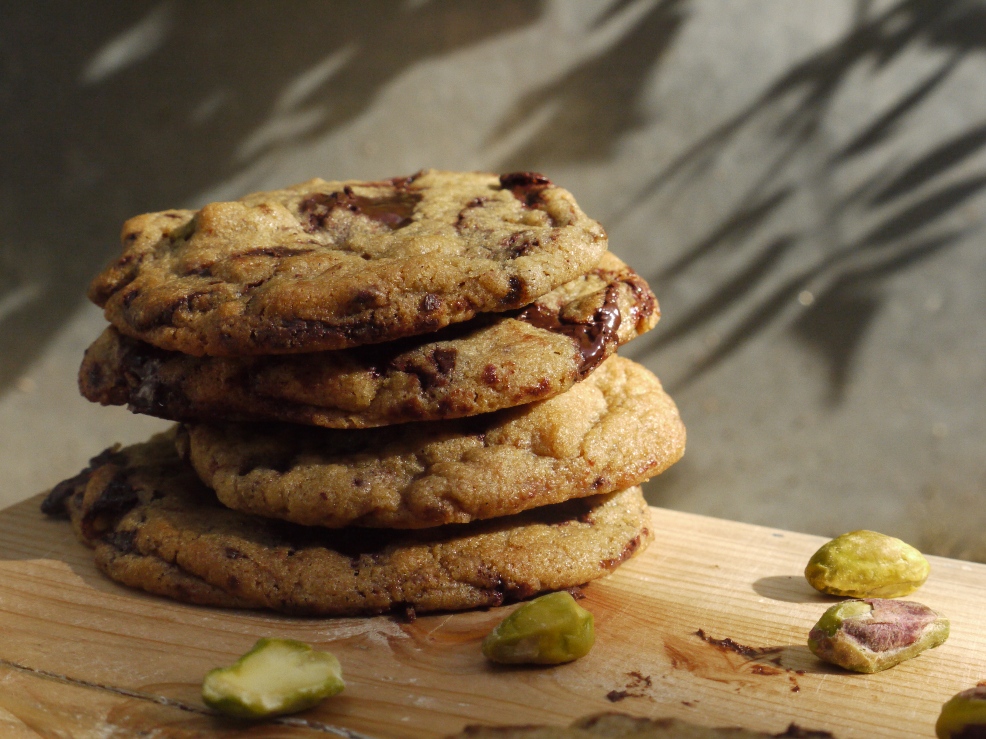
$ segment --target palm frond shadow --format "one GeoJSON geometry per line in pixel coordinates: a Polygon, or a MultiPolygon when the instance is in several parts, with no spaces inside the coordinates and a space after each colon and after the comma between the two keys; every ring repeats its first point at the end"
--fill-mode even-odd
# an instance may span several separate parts
{"type": "Polygon", "coordinates": [[[185,205],[200,194],[251,170],[280,145],[304,145],[348,124],[366,111],[385,87],[414,64],[478,44],[537,22],[544,12],[544,1],[508,0],[492,11],[480,0],[451,3],[397,3],[381,0],[331,6],[310,0],[288,4],[241,3],[232,11],[223,4],[143,0],[94,6],[58,0],[51,3],[9,5],[0,28],[0,156],[6,172],[0,182],[0,218],[5,234],[0,247],[0,393],[41,354],[49,341],[83,302],[88,281],[119,248],[117,237],[122,221],[138,213],[185,205]],[[94,66],[94,59],[112,59],[133,45],[135,29],[150,29],[152,45],[122,62],[94,66]]]}
{"type": "Polygon", "coordinates": [[[674,189],[696,184],[749,126],[773,126],[775,156],[766,155],[763,173],[742,194],[737,205],[709,234],[679,254],[670,264],[649,276],[658,292],[688,273],[695,274],[728,254],[732,270],[719,278],[711,293],[630,349],[636,358],[655,354],[712,326],[728,326],[710,349],[667,384],[678,391],[719,366],[770,327],[782,325],[829,368],[828,404],[844,400],[854,364],[872,324],[883,305],[885,281],[957,245],[972,227],[955,227],[956,214],[964,204],[986,191],[986,173],[975,173],[974,158],[986,145],[986,121],[890,162],[884,155],[851,191],[833,196],[818,219],[827,226],[824,248],[819,248],[819,231],[789,226],[778,237],[775,219],[804,189],[819,186],[830,189],[841,169],[884,146],[891,146],[912,117],[924,109],[970,51],[986,52],[986,25],[970,32],[969,25],[986,20],[986,9],[977,3],[903,1],[874,17],[861,16],[854,30],[788,71],[749,104],[690,147],[642,186],[621,217],[650,200],[663,188],[674,189]],[[936,70],[907,89],[889,108],[864,124],[836,153],[815,166],[808,180],[787,166],[791,152],[814,146],[825,129],[833,100],[861,65],[887,66],[913,44],[938,47],[948,52],[936,70]],[[875,222],[862,235],[847,235],[843,222],[875,222]]]}
{"type": "MultiPolygon", "coordinates": [[[[830,382],[828,401],[833,404],[843,400],[849,378],[853,359],[866,330],[882,303],[879,287],[880,280],[901,270],[916,265],[953,245],[968,232],[955,231],[909,246],[867,268],[847,271],[837,277],[813,302],[813,310],[807,311],[791,324],[798,338],[811,348],[824,353],[829,359],[830,382]]],[[[819,267],[789,278],[767,297],[756,304],[727,335],[717,342],[715,349],[693,364],[681,379],[667,384],[670,391],[678,392],[694,383],[706,373],[716,368],[787,311],[800,294],[825,268],[819,267]]],[[[667,343],[658,338],[650,348],[667,343]]]]}
{"type": "Polygon", "coordinates": [[[574,162],[585,163],[609,158],[620,139],[644,126],[649,121],[642,109],[641,96],[648,78],[660,63],[685,22],[687,0],[662,0],[648,5],[647,0],[621,1],[608,8],[596,23],[596,31],[608,24],[619,24],[626,15],[640,14],[617,39],[560,77],[522,96],[491,135],[488,144],[493,147],[508,139],[532,120],[541,120],[521,146],[499,163],[500,171],[529,169],[534,162],[539,169],[549,171],[559,164],[574,162]]]}

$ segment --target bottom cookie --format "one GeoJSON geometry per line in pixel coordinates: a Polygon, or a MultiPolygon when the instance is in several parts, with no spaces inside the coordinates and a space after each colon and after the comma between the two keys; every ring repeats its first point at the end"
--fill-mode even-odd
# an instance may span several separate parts
{"type": "Polygon", "coordinates": [[[94,458],[85,471],[53,488],[41,507],[49,515],[68,515],[79,538],[95,550],[96,564],[114,581],[186,602],[215,606],[268,608],[289,613],[312,615],[358,615],[410,609],[419,612],[492,606],[549,591],[581,585],[608,573],[650,542],[649,511],[639,487],[535,509],[512,516],[478,522],[407,531],[307,527],[240,513],[223,507],[175,452],[173,431],[123,449],[113,448],[94,458]]]}

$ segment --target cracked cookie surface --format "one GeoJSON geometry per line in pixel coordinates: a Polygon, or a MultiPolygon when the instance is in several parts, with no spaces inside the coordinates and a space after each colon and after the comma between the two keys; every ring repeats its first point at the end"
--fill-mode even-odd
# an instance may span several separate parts
{"type": "Polygon", "coordinates": [[[615,256],[607,252],[595,268],[545,295],[517,313],[487,314],[434,335],[346,350],[303,354],[241,357],[199,357],[162,350],[108,328],[87,351],[78,375],[82,395],[95,402],[130,406],[131,411],[182,421],[282,421],[338,428],[365,428],[396,423],[464,417],[552,397],[572,387],[621,345],[654,327],[659,315],[656,299],[644,280],[615,256]]]}
{"type": "Polygon", "coordinates": [[[488,414],[455,420],[357,430],[322,429],[286,424],[187,424],[179,436],[179,446],[205,482],[225,505],[242,511],[308,525],[415,528],[497,517],[569,499],[621,490],[656,475],[678,460],[684,452],[685,432],[676,408],[656,377],[637,363],[614,355],[574,388],[551,399],[488,414]]]}
{"type": "Polygon", "coordinates": [[[122,227],[123,254],[92,281],[89,295],[121,333],[165,349],[196,355],[228,356],[322,351],[375,343],[431,332],[482,313],[517,309],[591,269],[605,253],[607,242],[603,228],[580,210],[572,195],[535,172],[498,175],[426,170],[410,177],[374,182],[313,180],[280,190],[255,193],[233,202],[210,203],[198,211],[171,210],[134,217],[122,227]]]}
{"type": "Polygon", "coordinates": [[[497,605],[546,591],[577,586],[607,574],[650,542],[649,510],[639,488],[567,502],[496,520],[414,531],[321,530],[243,514],[223,507],[175,452],[173,433],[166,433],[141,444],[108,450],[94,459],[87,470],[55,487],[42,505],[46,513],[68,515],[79,538],[95,550],[96,564],[111,578],[129,586],[192,603],[217,606],[266,608],[307,615],[353,615],[412,609],[423,612],[497,605]]]}

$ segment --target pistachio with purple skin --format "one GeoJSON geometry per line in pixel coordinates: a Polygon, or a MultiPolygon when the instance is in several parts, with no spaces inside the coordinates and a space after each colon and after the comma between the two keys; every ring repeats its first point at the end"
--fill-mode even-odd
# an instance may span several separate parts
{"type": "Polygon", "coordinates": [[[973,688],[960,692],[944,704],[936,724],[936,734],[939,739],[974,739],[978,737],[986,737],[986,684],[980,684],[973,688]]]}
{"type": "Polygon", "coordinates": [[[894,666],[944,642],[949,634],[949,621],[929,608],[916,602],[873,598],[869,599],[844,601],[829,608],[809,633],[808,646],[815,655],[823,660],[857,672],[874,673],[894,666]]]}

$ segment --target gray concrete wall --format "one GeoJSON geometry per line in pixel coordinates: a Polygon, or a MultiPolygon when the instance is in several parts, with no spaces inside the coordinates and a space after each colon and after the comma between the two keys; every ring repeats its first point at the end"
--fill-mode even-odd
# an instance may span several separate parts
{"type": "Polygon", "coordinates": [[[868,526],[901,536],[933,552],[985,559],[983,493],[986,486],[986,259],[982,228],[986,210],[986,5],[970,1],[614,0],[610,2],[187,2],[0,3],[0,503],[7,504],[51,486],[111,442],[138,440],[165,423],[87,404],[75,392],[75,372],[84,347],[101,331],[102,315],[83,300],[86,282],[117,249],[122,220],[141,211],[198,204],[313,177],[374,179],[427,168],[543,171],[576,194],[586,211],[605,223],[613,249],[652,282],[665,315],[657,329],[625,352],[661,375],[680,406],[690,433],[686,459],[646,488],[654,504],[822,534],[868,526]]]}

